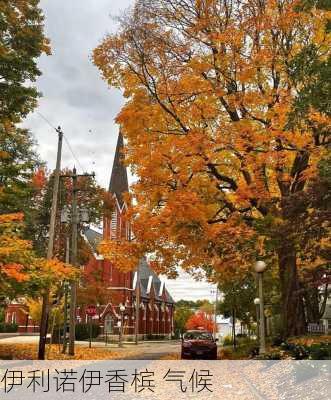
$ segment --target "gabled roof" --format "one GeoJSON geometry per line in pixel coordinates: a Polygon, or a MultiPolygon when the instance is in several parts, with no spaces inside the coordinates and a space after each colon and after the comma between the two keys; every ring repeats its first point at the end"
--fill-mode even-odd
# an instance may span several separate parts
{"type": "Polygon", "coordinates": [[[92,248],[94,252],[98,252],[97,251],[98,246],[102,240],[103,236],[103,235],[96,231],[90,228],[86,228],[83,233],[88,242],[88,243],[92,248]]]}
{"type": "MultiPolygon", "coordinates": [[[[141,286],[143,286],[142,294],[147,291],[147,287],[149,278],[151,275],[153,278],[153,285],[155,293],[155,299],[162,301],[164,299],[163,298],[159,296],[159,292],[161,285],[161,281],[158,276],[150,267],[145,257],[142,257],[139,263],[139,271],[141,286]]],[[[165,286],[164,287],[166,301],[170,303],[175,303],[175,302],[165,286]]],[[[145,295],[148,296],[148,294],[145,295]]]]}
{"type": "Polygon", "coordinates": [[[109,187],[109,192],[113,193],[116,196],[120,206],[122,207],[124,202],[123,199],[123,194],[129,191],[127,171],[125,166],[123,163],[123,151],[124,145],[123,136],[121,132],[119,132],[116,149],[111,176],[109,187]]]}

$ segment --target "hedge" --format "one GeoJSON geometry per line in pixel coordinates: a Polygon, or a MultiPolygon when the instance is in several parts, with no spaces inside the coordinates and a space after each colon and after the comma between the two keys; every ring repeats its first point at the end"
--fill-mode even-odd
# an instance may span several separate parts
{"type": "Polygon", "coordinates": [[[18,330],[18,324],[0,323],[0,333],[16,333],[18,330]]]}
{"type": "MultiPolygon", "coordinates": [[[[89,339],[90,335],[90,325],[88,324],[83,323],[79,324],[76,324],[75,330],[76,334],[76,340],[85,340],[89,339]]],[[[94,338],[98,337],[101,331],[100,328],[100,326],[96,324],[92,324],[92,338],[94,338]]]]}

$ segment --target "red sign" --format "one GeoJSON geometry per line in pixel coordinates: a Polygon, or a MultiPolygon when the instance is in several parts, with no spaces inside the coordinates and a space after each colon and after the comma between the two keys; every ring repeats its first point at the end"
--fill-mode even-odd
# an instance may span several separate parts
{"type": "Polygon", "coordinates": [[[97,312],[96,307],[97,306],[92,305],[88,305],[90,306],[87,306],[86,310],[86,314],[90,316],[92,316],[96,315],[97,312]]]}

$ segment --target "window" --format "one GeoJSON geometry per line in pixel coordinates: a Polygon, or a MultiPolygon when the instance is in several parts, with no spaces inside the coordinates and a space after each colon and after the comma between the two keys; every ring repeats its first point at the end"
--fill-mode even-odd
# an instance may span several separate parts
{"type": "Polygon", "coordinates": [[[111,216],[111,237],[112,239],[117,237],[117,211],[114,211],[111,216]]]}

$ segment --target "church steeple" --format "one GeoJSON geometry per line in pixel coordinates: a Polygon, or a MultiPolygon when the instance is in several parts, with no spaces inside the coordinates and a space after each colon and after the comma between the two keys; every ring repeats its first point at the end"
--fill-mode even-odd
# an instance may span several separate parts
{"type": "Polygon", "coordinates": [[[126,167],[123,163],[123,149],[124,145],[123,136],[120,130],[118,137],[116,149],[111,176],[109,188],[109,192],[116,195],[118,202],[122,208],[123,202],[123,193],[128,192],[129,189],[128,184],[128,180],[126,167]]]}

